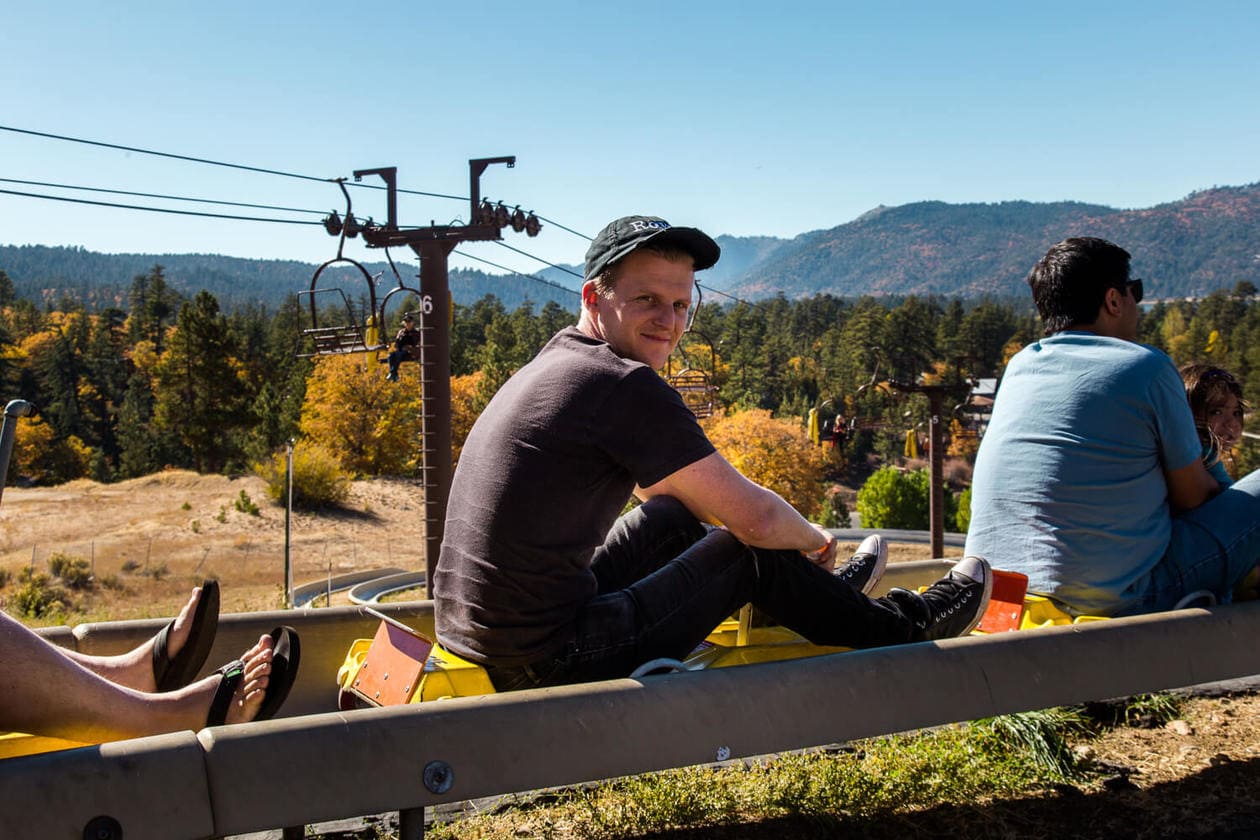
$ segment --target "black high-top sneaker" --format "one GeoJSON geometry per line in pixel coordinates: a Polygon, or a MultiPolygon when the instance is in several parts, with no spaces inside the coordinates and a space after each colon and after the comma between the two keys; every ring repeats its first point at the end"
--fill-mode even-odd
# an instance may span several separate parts
{"type": "Polygon", "coordinates": [[[890,591],[886,597],[902,609],[903,613],[916,625],[915,641],[934,640],[962,636],[972,631],[979,623],[988,605],[992,593],[993,577],[989,564],[983,557],[969,556],[959,561],[945,576],[920,593],[898,588],[890,591]]]}
{"type": "Polygon", "coordinates": [[[878,535],[871,535],[864,540],[849,560],[834,570],[836,576],[864,594],[869,594],[881,578],[886,568],[888,553],[887,543],[878,535]]]}

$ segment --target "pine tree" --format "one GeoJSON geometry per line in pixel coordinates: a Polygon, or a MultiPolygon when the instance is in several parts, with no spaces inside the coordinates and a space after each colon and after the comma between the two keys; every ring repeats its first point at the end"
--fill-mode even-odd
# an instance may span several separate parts
{"type": "Polygon", "coordinates": [[[119,408],[116,435],[119,449],[117,476],[122,479],[143,476],[155,471],[168,462],[165,457],[164,436],[155,433],[152,425],[154,398],[149,376],[137,370],[129,379],[126,393],[119,408]]]}
{"type": "Polygon", "coordinates": [[[164,331],[181,300],[179,294],[167,286],[163,268],[160,264],[154,266],[147,275],[138,275],[133,279],[129,297],[130,314],[130,336],[132,343],[144,340],[152,341],[159,353],[163,350],[164,331]]]}
{"type": "Polygon", "coordinates": [[[168,338],[168,348],[155,368],[154,425],[178,436],[196,469],[201,472],[220,472],[229,459],[240,455],[233,442],[233,431],[250,425],[253,420],[248,409],[252,396],[248,391],[244,369],[237,358],[236,346],[214,296],[203,290],[189,303],[182,306],[168,338]]]}
{"type": "Polygon", "coordinates": [[[83,369],[79,387],[80,401],[84,416],[85,442],[97,450],[93,456],[93,477],[105,481],[117,465],[120,448],[117,438],[118,412],[126,396],[131,365],[126,357],[125,330],[126,313],[116,308],[109,308],[102,311],[94,320],[91,336],[83,357],[83,369]]]}

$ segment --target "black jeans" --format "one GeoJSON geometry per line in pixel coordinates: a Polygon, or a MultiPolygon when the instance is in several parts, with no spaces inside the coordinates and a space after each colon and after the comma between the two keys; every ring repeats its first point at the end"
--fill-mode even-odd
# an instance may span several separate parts
{"type": "Polygon", "coordinates": [[[559,654],[527,666],[487,667],[492,681],[500,691],[623,677],[642,663],[660,657],[683,659],[725,618],[749,602],[815,644],[866,648],[911,641],[913,625],[894,603],[869,598],[794,551],[749,548],[724,530],[710,530],[672,497],[655,497],[620,518],[593,557],[592,569],[598,584],[597,595],[580,607],[570,640],[559,654]]]}

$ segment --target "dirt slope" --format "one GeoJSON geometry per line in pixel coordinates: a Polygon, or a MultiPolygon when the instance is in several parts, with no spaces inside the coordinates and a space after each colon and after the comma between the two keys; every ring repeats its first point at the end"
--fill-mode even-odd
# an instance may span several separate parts
{"type": "MultiPolygon", "coordinates": [[[[68,624],[89,620],[136,618],[172,614],[196,582],[210,575],[222,581],[225,613],[281,607],[284,563],[284,508],[267,500],[264,482],[256,477],[201,476],[188,471],[169,471],[107,486],[83,479],[52,488],[6,488],[0,503],[0,568],[13,574],[32,563],[45,572],[50,553],[60,552],[92,560],[97,581],[116,580],[121,589],[100,588],[74,596],[82,614],[66,616],[68,624]],[[242,491],[259,509],[257,516],[236,509],[242,491]]],[[[344,509],[320,514],[295,513],[291,522],[291,554],[296,584],[361,568],[393,566],[417,570],[424,565],[423,494],[417,483],[399,480],[356,481],[344,509]]],[[[13,591],[14,581],[0,590],[0,600],[13,591]]]]}

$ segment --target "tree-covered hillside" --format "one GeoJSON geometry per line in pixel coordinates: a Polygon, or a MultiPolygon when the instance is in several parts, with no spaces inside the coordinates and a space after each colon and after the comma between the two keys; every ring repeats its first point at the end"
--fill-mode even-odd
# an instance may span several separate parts
{"type": "MultiPolygon", "coordinates": [[[[294,261],[245,259],[208,254],[105,254],[77,248],[28,245],[24,246],[0,246],[0,268],[8,274],[17,295],[44,305],[56,305],[67,296],[84,304],[91,311],[126,305],[133,278],[160,264],[170,288],[189,298],[203,290],[211,292],[227,312],[261,303],[274,312],[288,297],[308,289],[317,265],[294,261]]],[[[451,291],[457,303],[469,305],[491,293],[513,309],[528,300],[541,304],[553,300],[567,308],[576,308],[580,279],[560,270],[548,269],[536,275],[564,288],[575,289],[574,293],[526,277],[495,275],[473,270],[455,269],[450,272],[451,291]]],[[[329,267],[321,277],[320,287],[338,286],[354,301],[367,293],[362,275],[351,266],[339,264],[329,267]]],[[[364,264],[370,275],[380,275],[377,288],[383,292],[395,286],[392,270],[386,262],[364,264]]],[[[417,286],[418,263],[396,258],[397,268],[408,286],[417,286]]]]}
{"type": "Polygon", "coordinates": [[[873,211],[846,225],[802,235],[753,268],[732,290],[743,297],[760,297],[781,292],[793,297],[823,292],[845,297],[867,294],[937,294],[966,297],[1024,295],[1026,273],[1051,244],[1072,235],[1093,235],[1111,239],[1132,253],[1134,274],[1145,278],[1154,297],[1201,296],[1218,289],[1230,289],[1239,281],[1257,282],[1260,277],[1260,183],[1239,187],[1220,187],[1195,193],[1182,200],[1143,210],[1124,210],[1071,202],[1051,203],[1011,202],[957,205],[924,202],[873,211]]]}
{"type": "MultiPolygon", "coordinates": [[[[1246,280],[1260,286],[1260,184],[1202,190],[1184,199],[1147,209],[1127,210],[1073,202],[1037,203],[1023,201],[955,205],[936,201],[877,208],[844,225],[792,238],[717,236],[724,253],[720,263],[699,278],[706,286],[752,300],[783,294],[792,299],[824,294],[851,299],[866,294],[959,296],[970,300],[1025,295],[1024,276],[1049,245],[1071,235],[1096,235],[1111,239],[1132,252],[1134,273],[1144,278],[1153,298],[1201,296],[1246,280]]],[[[207,289],[228,313],[260,302],[274,310],[290,295],[308,288],[316,265],[293,261],[251,260],[201,254],[182,255],[102,254],[75,248],[0,245],[0,268],[7,272],[20,296],[55,306],[67,295],[93,311],[125,303],[131,279],[160,264],[171,287],[188,297],[207,289]]],[[[567,270],[547,268],[534,273],[538,279],[468,270],[451,271],[451,290],[457,304],[470,305],[491,293],[511,310],[527,301],[576,308],[580,266],[567,270]]],[[[353,269],[330,268],[325,276],[355,300],[365,294],[364,282],[353,269]]],[[[385,262],[366,266],[384,288],[393,288],[392,272],[385,262]]],[[[414,286],[418,267],[415,259],[395,254],[401,274],[414,286]]]]}

